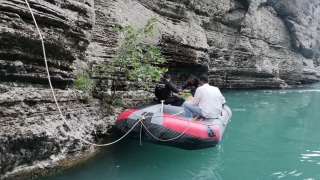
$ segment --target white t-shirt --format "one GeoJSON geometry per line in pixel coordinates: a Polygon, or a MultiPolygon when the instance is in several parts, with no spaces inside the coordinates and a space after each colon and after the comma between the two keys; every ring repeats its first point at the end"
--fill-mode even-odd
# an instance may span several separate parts
{"type": "Polygon", "coordinates": [[[220,91],[217,87],[211,86],[208,84],[201,85],[203,86],[197,88],[193,101],[192,105],[198,105],[202,111],[202,115],[206,118],[218,118],[222,111],[222,104],[225,104],[226,102],[225,98],[223,96],[220,91]]]}

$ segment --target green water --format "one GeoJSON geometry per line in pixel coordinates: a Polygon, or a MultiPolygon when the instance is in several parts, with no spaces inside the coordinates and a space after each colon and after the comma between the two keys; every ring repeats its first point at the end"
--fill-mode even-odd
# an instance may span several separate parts
{"type": "Polygon", "coordinates": [[[308,87],[290,90],[247,90],[223,92],[228,104],[233,109],[233,117],[223,137],[221,144],[215,148],[193,151],[184,150],[144,143],[140,146],[138,141],[126,139],[115,145],[104,148],[100,154],[82,165],[71,168],[53,176],[42,178],[42,180],[159,180],[271,180],[275,179],[292,180],[320,180],[320,84],[315,84],[308,87]]]}

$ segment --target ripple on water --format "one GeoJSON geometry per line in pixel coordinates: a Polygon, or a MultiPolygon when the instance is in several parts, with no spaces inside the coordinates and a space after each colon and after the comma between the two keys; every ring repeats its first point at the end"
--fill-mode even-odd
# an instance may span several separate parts
{"type": "Polygon", "coordinates": [[[232,111],[246,111],[246,109],[232,109],[232,111]]]}
{"type": "Polygon", "coordinates": [[[320,165],[320,151],[316,150],[317,151],[307,150],[305,151],[308,153],[301,154],[301,162],[317,163],[315,164],[320,165]]]}
{"type": "MultiPolygon", "coordinates": [[[[287,89],[285,90],[263,90],[260,92],[264,95],[269,95],[280,94],[295,93],[300,93],[315,92],[320,92],[320,89],[287,89]]],[[[247,94],[249,93],[244,93],[247,94]]],[[[255,94],[254,96],[256,96],[255,94]]]]}
{"type": "MultiPolygon", "coordinates": [[[[307,153],[301,154],[302,157],[301,158],[307,159],[314,158],[314,159],[318,157],[320,157],[320,151],[318,151],[306,150],[307,153]]],[[[319,159],[320,161],[320,158],[319,159]]]]}
{"type": "Polygon", "coordinates": [[[277,176],[279,180],[280,179],[283,178],[287,176],[291,176],[296,177],[300,176],[304,173],[297,172],[297,170],[293,170],[295,171],[287,172],[288,171],[280,172],[276,172],[271,175],[272,176],[277,176]]]}

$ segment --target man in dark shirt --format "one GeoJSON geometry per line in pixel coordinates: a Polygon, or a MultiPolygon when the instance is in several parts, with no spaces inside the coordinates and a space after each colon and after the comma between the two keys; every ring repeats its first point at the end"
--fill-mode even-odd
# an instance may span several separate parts
{"type": "Polygon", "coordinates": [[[155,95],[160,103],[162,99],[163,101],[164,99],[164,104],[170,104],[174,106],[181,106],[184,102],[185,100],[182,98],[178,97],[178,95],[174,93],[179,93],[179,91],[170,81],[170,75],[168,74],[164,74],[163,76],[163,80],[156,85],[155,91],[155,95]],[[173,96],[170,95],[173,94],[173,96]]]}
{"type": "Polygon", "coordinates": [[[196,90],[199,86],[199,81],[194,75],[190,74],[188,80],[187,84],[185,84],[182,88],[184,93],[192,93],[190,94],[194,95],[196,90]],[[186,89],[189,88],[191,89],[186,89]]]}

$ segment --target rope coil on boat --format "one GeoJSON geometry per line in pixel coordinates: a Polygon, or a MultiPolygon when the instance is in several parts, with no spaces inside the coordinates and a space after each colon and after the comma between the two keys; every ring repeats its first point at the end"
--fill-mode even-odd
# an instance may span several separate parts
{"type": "Polygon", "coordinates": [[[84,139],[77,133],[74,130],[65,118],[62,112],[56,97],[51,81],[51,78],[48,66],[45,50],[44,42],[43,37],[37,23],[32,10],[28,2],[28,0],[25,0],[27,6],[30,12],[35,25],[38,33],[40,37],[43,53],[46,70],[48,82],[49,82],[50,88],[55,104],[62,119],[68,127],[74,134],[76,137],[74,138],[77,138],[87,144],[100,147],[104,146],[108,146],[114,144],[118,142],[128,135],[139,122],[141,123],[140,132],[140,145],[141,143],[141,135],[142,127],[144,127],[151,136],[160,141],[171,141],[176,139],[180,137],[189,129],[190,125],[190,119],[188,126],[184,132],[183,132],[178,136],[174,138],[166,140],[159,139],[152,134],[146,127],[143,122],[143,120],[147,118],[144,116],[140,116],[136,115],[133,111],[132,113],[138,117],[137,121],[131,129],[120,138],[117,140],[113,142],[105,144],[98,144],[92,143],[84,139]]]}

